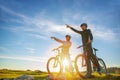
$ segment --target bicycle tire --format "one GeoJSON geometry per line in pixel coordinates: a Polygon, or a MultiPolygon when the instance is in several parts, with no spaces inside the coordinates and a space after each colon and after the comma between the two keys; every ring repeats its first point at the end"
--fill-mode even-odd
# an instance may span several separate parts
{"type": "Polygon", "coordinates": [[[107,68],[105,62],[102,60],[104,59],[98,58],[98,61],[101,67],[102,68],[101,73],[107,74],[107,68]]]}
{"type": "Polygon", "coordinates": [[[61,65],[59,61],[59,60],[56,59],[56,57],[52,57],[48,59],[47,66],[47,70],[48,74],[54,75],[54,73],[55,72],[51,71],[51,67],[49,66],[55,66],[52,64],[53,65],[49,64],[53,61],[57,60],[58,64],[57,67],[59,67],[57,72],[56,70],[56,75],[60,73],[61,71],[61,65]]]}
{"type": "Polygon", "coordinates": [[[78,75],[81,77],[84,78],[84,76],[82,73],[79,69],[81,68],[77,66],[81,66],[82,67],[81,65],[83,64],[81,64],[82,62],[80,62],[80,64],[78,64],[78,61],[79,59],[82,59],[83,56],[83,54],[80,54],[76,56],[76,58],[75,58],[75,68],[77,73],[78,73],[78,75]],[[81,64],[81,65],[80,65],[81,64]]]}

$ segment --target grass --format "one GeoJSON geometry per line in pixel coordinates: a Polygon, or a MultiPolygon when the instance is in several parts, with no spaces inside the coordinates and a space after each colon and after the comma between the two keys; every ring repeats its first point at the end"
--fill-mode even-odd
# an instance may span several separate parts
{"type": "Polygon", "coordinates": [[[26,74],[35,78],[43,78],[49,75],[45,72],[37,71],[30,71],[16,70],[0,70],[0,79],[5,78],[15,78],[24,74],[26,74]]]}
{"type": "MultiPolygon", "coordinates": [[[[46,77],[49,75],[45,72],[37,71],[29,71],[15,70],[0,70],[0,79],[2,80],[4,78],[10,78],[8,79],[13,80],[13,78],[15,78],[24,74],[26,74],[35,78],[35,80],[46,80],[46,77]]],[[[83,79],[78,76],[74,75],[74,76],[68,73],[66,74],[65,74],[60,77],[65,78],[67,79],[65,80],[120,80],[120,74],[115,74],[111,73],[111,74],[107,76],[103,74],[101,75],[100,75],[97,73],[93,73],[93,76],[95,77],[88,79],[83,79]],[[62,77],[63,76],[65,77],[62,77]]],[[[55,80],[64,80],[59,78],[58,78],[55,80]]]]}

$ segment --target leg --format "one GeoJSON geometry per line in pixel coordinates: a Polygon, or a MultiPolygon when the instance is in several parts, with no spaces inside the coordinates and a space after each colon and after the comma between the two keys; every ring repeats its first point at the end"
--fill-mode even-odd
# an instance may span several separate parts
{"type": "Polygon", "coordinates": [[[91,68],[90,55],[88,50],[87,47],[83,47],[85,56],[85,59],[87,67],[87,72],[86,77],[91,77],[92,69],[91,68]]]}
{"type": "Polygon", "coordinates": [[[93,53],[92,47],[89,47],[88,50],[91,58],[91,62],[92,60],[94,70],[96,70],[97,67],[97,72],[100,72],[101,70],[101,68],[96,57],[93,53]]]}
{"type": "Polygon", "coordinates": [[[63,54],[60,54],[61,60],[60,58],[61,67],[62,65],[61,72],[62,74],[64,70],[64,66],[63,61],[65,57],[63,54]]]}
{"type": "Polygon", "coordinates": [[[88,50],[91,58],[92,64],[93,62],[94,67],[98,67],[96,68],[100,67],[100,66],[96,57],[93,53],[93,51],[91,47],[90,46],[89,50],[88,50]]]}
{"type": "Polygon", "coordinates": [[[87,73],[86,77],[91,77],[92,69],[91,70],[91,65],[90,56],[88,52],[86,55],[86,59],[87,69],[87,73]]]}
{"type": "Polygon", "coordinates": [[[68,55],[67,53],[66,57],[68,61],[68,65],[69,71],[72,71],[73,69],[70,57],[69,53],[68,55]]]}
{"type": "Polygon", "coordinates": [[[92,70],[91,67],[90,54],[89,56],[88,50],[85,49],[85,53],[84,51],[85,55],[85,59],[87,67],[87,72],[85,76],[86,77],[88,78],[91,77],[92,70]]]}

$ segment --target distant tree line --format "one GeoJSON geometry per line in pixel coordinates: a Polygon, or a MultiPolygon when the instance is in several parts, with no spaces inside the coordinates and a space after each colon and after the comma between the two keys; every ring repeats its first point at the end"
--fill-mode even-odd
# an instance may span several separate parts
{"type": "MultiPolygon", "coordinates": [[[[28,72],[41,73],[45,73],[43,71],[39,70],[35,70],[33,71],[29,69],[25,70],[21,71],[23,70],[14,70],[4,69],[0,69],[0,72],[6,72],[11,71],[18,72],[23,71],[21,72],[25,71],[23,72],[27,71],[28,72]]],[[[108,73],[113,73],[120,74],[120,67],[109,67],[108,69],[107,67],[108,73]]]]}
{"type": "Polygon", "coordinates": [[[107,69],[109,73],[113,73],[120,74],[120,68],[118,67],[110,67],[107,69]]]}

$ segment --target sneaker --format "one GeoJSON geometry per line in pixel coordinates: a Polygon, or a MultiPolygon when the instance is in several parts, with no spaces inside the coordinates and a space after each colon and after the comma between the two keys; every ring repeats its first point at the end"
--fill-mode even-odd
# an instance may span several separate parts
{"type": "Polygon", "coordinates": [[[92,78],[92,75],[91,74],[87,74],[86,73],[85,78],[92,78]]]}
{"type": "Polygon", "coordinates": [[[88,75],[86,76],[84,77],[86,78],[92,78],[92,75],[88,75]]]}

